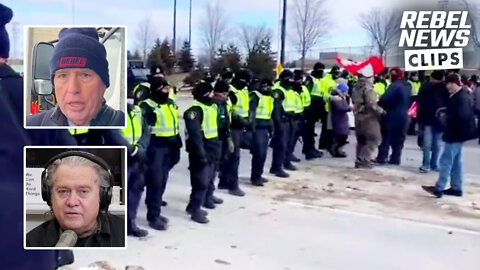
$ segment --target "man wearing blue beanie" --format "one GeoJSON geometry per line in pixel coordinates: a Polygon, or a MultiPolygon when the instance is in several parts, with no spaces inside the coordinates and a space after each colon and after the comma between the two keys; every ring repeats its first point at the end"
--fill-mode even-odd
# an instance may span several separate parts
{"type": "Polygon", "coordinates": [[[57,105],[48,111],[33,115],[27,117],[27,126],[123,126],[125,118],[123,112],[115,110],[108,106],[103,97],[106,90],[110,85],[109,81],[108,64],[105,47],[99,41],[98,34],[95,28],[65,28],[60,31],[58,44],[54,48],[53,55],[50,61],[50,68],[51,80],[54,86],[57,105]]]}

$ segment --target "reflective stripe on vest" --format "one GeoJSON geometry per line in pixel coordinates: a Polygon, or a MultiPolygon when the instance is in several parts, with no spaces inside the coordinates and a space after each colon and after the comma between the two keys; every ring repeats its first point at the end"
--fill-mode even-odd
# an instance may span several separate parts
{"type": "Polygon", "coordinates": [[[153,134],[159,137],[169,137],[173,136],[178,135],[179,131],[178,110],[176,105],[170,103],[164,104],[159,104],[154,101],[150,99],[148,99],[144,101],[153,109],[156,116],[156,122],[152,129],[152,134],[153,134]]]}
{"type": "Polygon", "coordinates": [[[304,85],[302,85],[302,91],[301,95],[302,99],[302,104],[304,108],[309,107],[311,104],[311,97],[307,87],[304,85]]]}
{"type": "Polygon", "coordinates": [[[259,98],[258,103],[256,110],[256,119],[269,120],[271,119],[271,115],[273,111],[273,104],[274,100],[272,96],[264,95],[257,91],[253,91],[258,97],[259,98]]]}
{"type": "Polygon", "coordinates": [[[74,135],[79,135],[88,133],[89,129],[69,129],[70,134],[76,136],[74,135]]]}
{"type": "Polygon", "coordinates": [[[295,92],[291,90],[287,90],[283,88],[280,84],[280,82],[276,82],[273,87],[274,91],[276,89],[281,91],[284,95],[284,100],[282,101],[282,105],[284,112],[295,113],[296,108],[295,103],[296,96],[295,98],[295,92]]]}
{"type": "Polygon", "coordinates": [[[236,89],[235,87],[231,85],[230,90],[235,94],[237,98],[237,102],[233,107],[233,112],[241,117],[247,118],[248,117],[249,105],[249,96],[248,91],[246,87],[244,89],[240,90],[236,89]]]}
{"type": "Polygon", "coordinates": [[[134,106],[132,109],[127,112],[127,126],[125,129],[121,129],[121,135],[127,140],[130,145],[136,145],[141,137],[142,135],[142,112],[141,110],[138,106],[134,106]]]}
{"type": "Polygon", "coordinates": [[[193,104],[193,106],[199,106],[202,110],[203,115],[202,124],[202,130],[205,138],[208,139],[214,139],[218,137],[218,129],[217,122],[218,112],[216,104],[211,104],[213,105],[208,106],[195,100],[193,104]]]}

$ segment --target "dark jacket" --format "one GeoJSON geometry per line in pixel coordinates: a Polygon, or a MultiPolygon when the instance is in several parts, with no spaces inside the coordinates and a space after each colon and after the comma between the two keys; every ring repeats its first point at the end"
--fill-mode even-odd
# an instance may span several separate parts
{"type": "MultiPolygon", "coordinates": [[[[0,65],[0,118],[3,127],[0,133],[0,179],[1,183],[0,188],[0,205],[9,205],[0,212],[2,242],[0,246],[0,254],[5,254],[1,260],[1,267],[7,269],[54,269],[57,264],[57,258],[61,257],[65,260],[71,252],[67,250],[58,251],[48,250],[39,250],[31,251],[23,249],[23,240],[24,236],[23,227],[23,185],[24,181],[23,166],[23,146],[28,145],[75,145],[77,141],[65,130],[44,129],[40,130],[23,130],[24,101],[23,96],[23,78],[7,65],[0,65]]],[[[62,264],[74,262],[70,259],[62,264]]]]}
{"type": "Polygon", "coordinates": [[[349,104],[346,98],[343,98],[338,95],[334,95],[333,92],[331,97],[330,95],[330,102],[331,108],[330,112],[332,127],[334,135],[339,136],[348,136],[350,132],[349,123],[348,113],[351,109],[349,104]]]}
{"type": "MultiPolygon", "coordinates": [[[[78,239],[74,247],[125,247],[125,235],[124,220],[117,216],[108,213],[106,214],[101,214],[97,217],[99,226],[95,233],[87,237],[78,239]]],[[[26,247],[54,247],[58,241],[61,234],[61,229],[57,220],[54,218],[41,224],[27,233],[26,240],[26,247]]]]}
{"type": "Polygon", "coordinates": [[[473,96],[474,108],[478,115],[479,113],[480,115],[480,85],[473,90],[473,96]]]}
{"type": "Polygon", "coordinates": [[[444,82],[439,82],[433,83],[429,82],[425,82],[422,86],[419,91],[417,102],[417,119],[419,124],[426,126],[431,126],[438,130],[442,130],[442,126],[437,116],[437,112],[439,108],[445,107],[448,100],[449,94],[444,82]]]}
{"type": "Polygon", "coordinates": [[[383,117],[382,124],[387,128],[392,128],[397,129],[397,128],[406,126],[408,117],[407,114],[409,107],[410,92],[410,88],[408,84],[405,80],[399,79],[392,83],[387,89],[384,95],[380,96],[379,105],[386,111],[386,115],[383,117]]]}
{"type": "MultiPolygon", "coordinates": [[[[218,139],[219,138],[207,139],[204,137],[202,129],[203,113],[202,109],[198,106],[193,106],[185,111],[184,116],[186,130],[187,134],[186,139],[186,150],[190,155],[198,160],[198,165],[205,165],[209,162],[214,162],[220,158],[221,151],[221,145],[218,139]]],[[[192,166],[193,164],[189,164],[192,166]]]]}
{"type": "Polygon", "coordinates": [[[447,102],[446,113],[446,124],[445,131],[443,136],[443,140],[448,143],[453,143],[464,142],[471,139],[475,138],[475,124],[473,111],[472,104],[473,102],[469,93],[465,86],[461,90],[450,96],[447,102]]]}
{"type": "MultiPolygon", "coordinates": [[[[26,126],[69,126],[68,121],[65,115],[61,111],[58,105],[53,108],[47,111],[28,116],[26,120],[26,126]]],[[[125,115],[122,111],[113,109],[106,104],[105,100],[103,100],[102,106],[99,112],[96,117],[91,120],[90,126],[125,126],[125,115]]]]}
{"type": "Polygon", "coordinates": [[[216,101],[218,112],[218,120],[219,118],[218,124],[218,128],[219,140],[225,140],[230,137],[231,132],[230,131],[230,117],[228,114],[227,103],[225,102],[216,101]]]}

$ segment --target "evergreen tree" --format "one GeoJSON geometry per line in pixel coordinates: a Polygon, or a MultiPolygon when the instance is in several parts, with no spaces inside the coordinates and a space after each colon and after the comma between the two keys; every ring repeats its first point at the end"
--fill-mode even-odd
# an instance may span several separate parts
{"type": "Polygon", "coordinates": [[[275,61],[274,59],[275,53],[272,52],[271,47],[271,41],[269,36],[268,36],[253,45],[253,49],[249,53],[246,60],[247,64],[247,68],[251,71],[253,75],[261,79],[269,79],[273,80],[275,77],[275,61]]]}
{"type": "Polygon", "coordinates": [[[179,53],[180,56],[178,60],[178,64],[184,73],[185,72],[189,72],[193,69],[195,62],[192,55],[190,43],[187,41],[185,41],[183,46],[180,52],[179,53]]]}
{"type": "Polygon", "coordinates": [[[147,66],[150,67],[156,65],[162,65],[165,69],[165,73],[170,74],[174,67],[175,63],[175,59],[172,52],[169,41],[166,38],[163,42],[158,38],[157,38],[147,59],[147,66]]]}
{"type": "Polygon", "coordinates": [[[234,72],[240,71],[241,65],[241,56],[238,48],[233,44],[229,44],[226,48],[222,45],[217,52],[217,56],[213,63],[212,62],[211,70],[213,73],[218,74],[222,73],[225,68],[230,68],[234,72]]]}

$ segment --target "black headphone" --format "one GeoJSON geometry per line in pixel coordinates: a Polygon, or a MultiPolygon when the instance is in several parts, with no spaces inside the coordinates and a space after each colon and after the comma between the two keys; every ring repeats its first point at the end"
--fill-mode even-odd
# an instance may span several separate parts
{"type": "Polygon", "coordinates": [[[52,206],[51,199],[51,188],[47,184],[47,179],[48,175],[47,171],[48,167],[52,165],[56,160],[67,157],[72,156],[79,156],[87,159],[97,164],[101,167],[108,173],[108,177],[109,187],[102,187],[100,184],[100,200],[99,207],[100,211],[107,212],[111,201],[114,178],[109,166],[103,159],[93,154],[88,152],[78,151],[67,151],[53,157],[46,163],[44,171],[42,172],[41,179],[42,198],[50,207],[52,206]]]}

